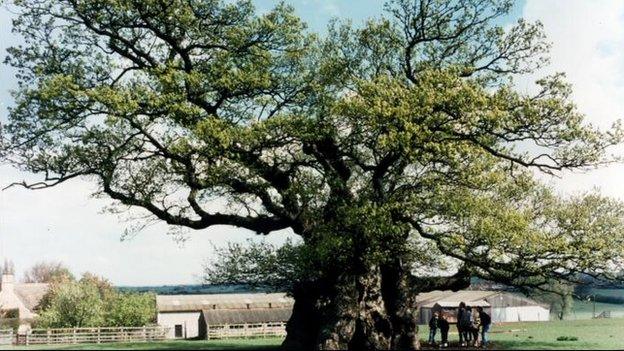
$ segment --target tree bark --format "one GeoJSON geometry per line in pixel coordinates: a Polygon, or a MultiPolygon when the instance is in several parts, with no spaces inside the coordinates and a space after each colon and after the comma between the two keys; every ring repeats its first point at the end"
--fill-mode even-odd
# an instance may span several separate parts
{"type": "Polygon", "coordinates": [[[402,269],[399,261],[387,267],[372,266],[358,274],[341,274],[328,289],[317,294],[318,286],[314,289],[300,289],[295,294],[295,303],[292,316],[287,326],[288,335],[282,346],[288,350],[309,350],[313,349],[328,350],[376,350],[391,349],[414,350],[419,349],[415,294],[409,285],[408,272],[402,269]]]}
{"type": "Polygon", "coordinates": [[[314,350],[320,329],[320,318],[318,302],[319,300],[318,285],[307,283],[298,283],[293,290],[294,304],[292,314],[286,326],[287,335],[282,345],[282,349],[287,350],[314,350]]]}

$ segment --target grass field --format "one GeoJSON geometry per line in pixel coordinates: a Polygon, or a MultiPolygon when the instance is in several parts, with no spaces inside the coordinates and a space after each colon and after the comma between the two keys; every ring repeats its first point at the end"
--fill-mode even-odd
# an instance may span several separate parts
{"type": "MultiPolygon", "coordinates": [[[[490,339],[494,348],[499,349],[517,350],[534,349],[544,350],[549,349],[575,349],[579,350],[588,349],[624,349],[624,318],[612,318],[610,319],[595,319],[567,321],[512,323],[494,326],[490,335],[490,339]],[[556,341],[560,337],[577,337],[577,341],[556,341]]],[[[455,342],[458,336],[455,332],[448,337],[455,342]]],[[[428,327],[422,327],[422,335],[428,332],[428,327]]]]}
{"type": "Polygon", "coordinates": [[[121,343],[99,344],[58,345],[48,345],[8,348],[12,350],[120,350],[174,350],[178,349],[193,350],[274,350],[278,349],[283,339],[279,338],[264,338],[262,339],[240,339],[201,341],[185,340],[180,340],[144,343],[121,343]]]}
{"type": "MultiPolygon", "coordinates": [[[[537,349],[541,350],[552,349],[601,349],[624,349],[624,318],[611,318],[613,319],[561,321],[522,323],[513,323],[494,326],[490,335],[493,348],[500,349],[516,350],[523,349],[537,349]],[[577,337],[577,341],[557,341],[557,337],[577,337]]],[[[66,349],[93,350],[120,349],[131,349],[144,350],[148,349],[165,350],[181,349],[204,350],[277,350],[283,339],[277,338],[259,339],[218,340],[206,341],[167,341],[155,343],[126,343],[93,345],[93,344],[61,346],[36,346],[13,348],[30,350],[45,349],[61,350],[66,349]]],[[[450,338],[452,342],[457,342],[457,334],[452,326],[450,338]]],[[[421,333],[424,338],[428,333],[427,326],[421,326],[421,333]]]]}

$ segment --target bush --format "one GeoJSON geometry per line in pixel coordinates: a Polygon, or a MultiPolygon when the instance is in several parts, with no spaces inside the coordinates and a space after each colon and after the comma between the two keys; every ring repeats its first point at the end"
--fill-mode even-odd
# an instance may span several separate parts
{"type": "Polygon", "coordinates": [[[15,331],[19,327],[20,323],[20,319],[18,318],[0,318],[0,329],[12,329],[15,331]]]}
{"type": "Polygon", "coordinates": [[[77,282],[68,282],[55,286],[51,289],[47,304],[37,320],[36,326],[46,328],[90,327],[101,326],[104,322],[103,315],[104,309],[104,305],[97,287],[91,284],[84,282],[77,282]]]}
{"type": "Polygon", "coordinates": [[[572,336],[560,336],[555,340],[560,341],[578,341],[578,337],[572,336]]]}
{"type": "Polygon", "coordinates": [[[15,309],[10,309],[4,310],[0,312],[0,318],[13,319],[18,319],[20,318],[19,309],[17,308],[13,308],[15,309]]]}
{"type": "Polygon", "coordinates": [[[155,322],[156,311],[155,298],[154,294],[134,293],[120,293],[113,288],[107,280],[90,274],[85,274],[79,282],[74,280],[54,283],[43,301],[40,316],[36,321],[36,327],[45,328],[90,327],[139,327],[149,325],[155,322]]]}
{"type": "Polygon", "coordinates": [[[108,326],[114,326],[137,327],[143,326],[155,323],[156,309],[154,294],[138,293],[117,293],[108,304],[109,308],[105,318],[108,326]]]}

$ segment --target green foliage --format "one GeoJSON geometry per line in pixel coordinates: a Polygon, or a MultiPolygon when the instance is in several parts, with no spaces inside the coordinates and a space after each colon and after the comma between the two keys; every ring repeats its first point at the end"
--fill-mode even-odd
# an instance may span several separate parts
{"type": "Polygon", "coordinates": [[[156,300],[155,295],[146,293],[141,294],[137,293],[118,293],[115,297],[107,302],[108,308],[105,317],[107,325],[112,326],[138,327],[153,324],[155,323],[156,309],[156,300]]]}
{"type": "Polygon", "coordinates": [[[97,287],[86,282],[70,281],[53,286],[49,294],[51,295],[48,299],[47,304],[41,312],[36,324],[40,327],[51,328],[84,327],[95,327],[105,325],[104,317],[105,309],[105,304],[101,297],[97,287]]]}
{"type": "Polygon", "coordinates": [[[293,284],[313,278],[313,268],[308,266],[312,260],[305,260],[305,246],[295,244],[289,240],[283,245],[278,247],[264,242],[256,242],[249,240],[247,244],[229,243],[227,247],[215,248],[216,253],[213,259],[204,264],[202,278],[205,283],[212,284],[239,284],[257,288],[262,288],[280,291],[292,289],[293,284]]]}
{"type": "Polygon", "coordinates": [[[555,340],[560,341],[578,341],[578,337],[572,336],[560,336],[555,340]]]}
{"type": "Polygon", "coordinates": [[[46,175],[43,182],[25,185],[31,188],[50,187],[80,176],[98,182],[100,195],[110,196],[121,208],[140,207],[176,228],[204,229],[216,225],[232,225],[265,234],[289,228],[303,239],[296,251],[298,269],[281,261],[279,249],[231,248],[246,259],[253,256],[261,262],[252,270],[233,268],[240,275],[226,274],[234,281],[257,281],[256,274],[265,273],[271,285],[280,280],[267,268],[284,264],[283,277],[310,271],[309,279],[361,274],[365,270],[395,263],[400,271],[429,273],[459,266],[474,275],[512,285],[542,287],[554,279],[573,280],[582,273],[612,280],[624,257],[624,214],[620,203],[593,193],[562,197],[536,180],[534,170],[553,175],[572,169],[588,169],[608,162],[607,149],[623,140],[619,122],[606,132],[586,123],[571,99],[572,90],[562,74],[538,79],[536,93],[528,94],[514,90],[514,76],[532,72],[547,61],[548,46],[540,24],[520,21],[505,30],[496,21],[511,10],[512,0],[425,1],[395,0],[387,3],[385,15],[357,27],[335,21],[324,38],[307,33],[291,7],[283,5],[257,15],[250,1],[83,1],[19,0],[14,31],[24,38],[24,45],[10,48],[7,62],[17,70],[19,82],[9,120],[2,130],[3,158],[25,170],[46,175]],[[211,211],[215,203],[228,205],[220,212],[211,211]],[[258,252],[270,252],[265,262],[258,252]]]}
{"type": "Polygon", "coordinates": [[[19,310],[18,308],[14,308],[12,309],[2,310],[0,314],[0,318],[7,319],[19,319],[19,310]]]}
{"type": "Polygon", "coordinates": [[[37,327],[50,328],[83,327],[99,327],[108,326],[131,327],[144,326],[153,323],[156,313],[154,294],[127,294],[119,293],[112,287],[108,281],[87,272],[79,281],[73,280],[60,281],[53,283],[50,290],[43,300],[40,314],[36,321],[37,327]]]}
{"type": "Polygon", "coordinates": [[[16,332],[21,323],[21,320],[18,318],[0,318],[0,329],[12,329],[16,332]]]}

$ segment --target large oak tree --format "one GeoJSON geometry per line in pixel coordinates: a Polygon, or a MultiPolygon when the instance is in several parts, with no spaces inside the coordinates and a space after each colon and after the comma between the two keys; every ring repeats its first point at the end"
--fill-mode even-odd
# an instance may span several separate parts
{"type": "Polygon", "coordinates": [[[102,192],[122,205],[142,208],[170,225],[201,230],[216,225],[232,225],[263,234],[289,228],[302,239],[307,274],[292,286],[295,305],[284,346],[288,348],[418,348],[415,294],[427,290],[466,287],[471,275],[519,286],[541,287],[555,279],[573,280],[581,274],[607,278],[622,265],[624,243],[622,206],[596,194],[562,198],[534,179],[534,172],[557,173],[567,169],[583,169],[606,162],[605,150],[622,139],[619,127],[603,133],[585,122],[570,99],[571,89],[560,74],[540,79],[533,95],[515,91],[513,77],[531,72],[546,62],[547,46],[540,24],[520,21],[506,31],[498,25],[513,5],[511,0],[391,0],[384,16],[358,27],[334,22],[325,38],[310,34],[288,5],[257,15],[250,1],[190,0],[15,0],[14,30],[25,40],[10,50],[8,60],[17,70],[19,84],[8,123],[3,127],[4,159],[30,172],[45,175],[40,183],[23,184],[32,189],[46,188],[79,177],[97,182],[102,192]],[[446,278],[434,277],[448,271],[446,278]]]}

